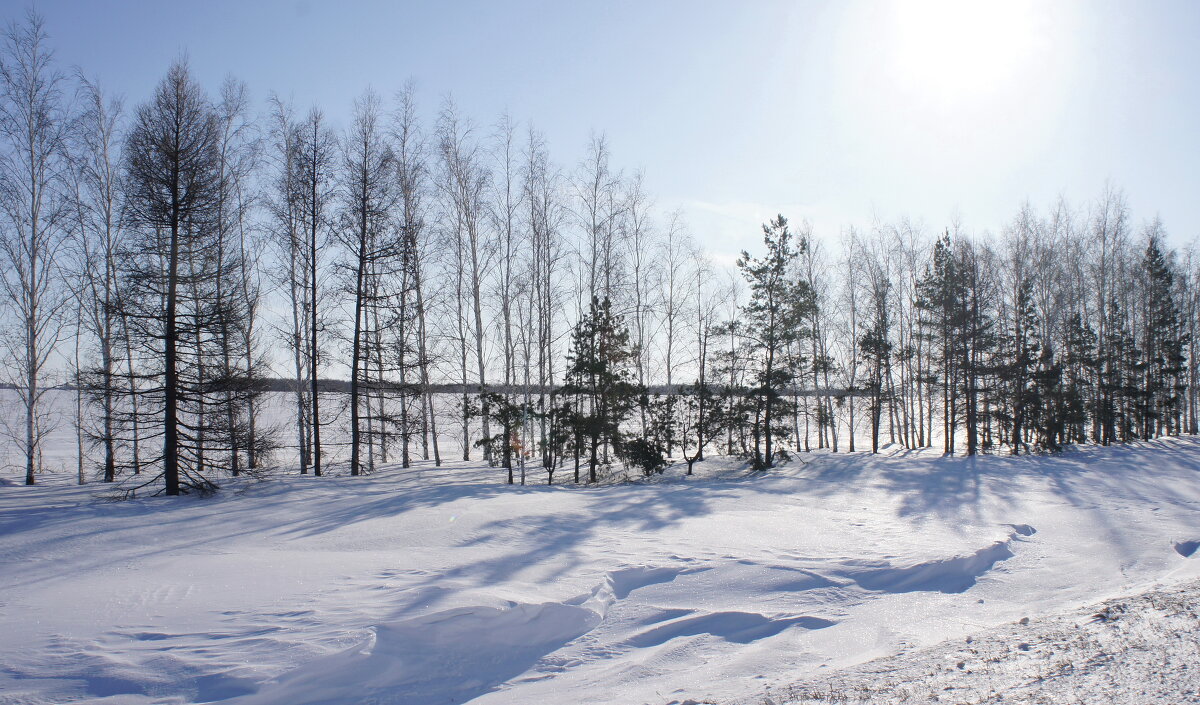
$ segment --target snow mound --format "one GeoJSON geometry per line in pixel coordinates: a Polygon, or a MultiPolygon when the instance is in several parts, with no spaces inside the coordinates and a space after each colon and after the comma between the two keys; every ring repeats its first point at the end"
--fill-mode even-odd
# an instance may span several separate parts
{"type": "Polygon", "coordinates": [[[580,640],[589,654],[613,656],[634,649],[658,647],[683,637],[714,638],[725,643],[742,645],[773,637],[789,629],[817,630],[836,625],[836,621],[807,615],[770,615],[739,611],[700,611],[682,608],[655,608],[645,615],[646,604],[621,604],[635,592],[654,587],[690,600],[709,583],[704,577],[715,576],[714,586],[746,583],[747,574],[776,576],[765,584],[774,589],[807,590],[836,584],[806,571],[759,566],[751,561],[736,561],[722,565],[635,566],[609,571],[591,591],[561,602],[531,604],[511,602],[502,607],[473,606],[451,609],[375,626],[371,638],[351,649],[318,660],[266,684],[259,692],[229,701],[241,705],[349,705],[374,697],[398,705],[460,704],[496,689],[531,671],[553,674],[572,662],[570,658],[546,659],[549,655],[580,640]],[[626,623],[648,628],[622,637],[626,623]],[[607,633],[595,634],[597,627],[612,620],[607,633]],[[692,580],[671,588],[682,575],[692,580]]]}
{"type": "Polygon", "coordinates": [[[1193,556],[1200,547],[1200,540],[1188,540],[1175,543],[1174,547],[1177,553],[1185,558],[1189,558],[1193,556]]]}
{"type": "Polygon", "coordinates": [[[1013,530],[1008,537],[969,554],[903,566],[854,560],[783,565],[727,556],[702,562],[689,559],[667,566],[635,565],[608,571],[590,591],[560,602],[528,603],[509,602],[501,607],[474,606],[454,608],[373,627],[373,637],[356,647],[314,662],[265,685],[260,692],[230,701],[242,705],[349,705],[371,695],[399,705],[461,703],[520,682],[548,679],[576,664],[581,653],[589,658],[614,658],[638,649],[657,649],[682,639],[699,639],[695,648],[719,649],[721,644],[746,645],[796,630],[812,632],[838,625],[836,620],[796,612],[802,604],[826,604],[830,593],[856,588],[873,593],[964,592],[998,563],[1014,556],[1011,544],[1035,533],[1028,525],[1009,525],[1013,530]],[[776,601],[757,604],[785,608],[775,612],[704,608],[706,596],[719,596],[743,604],[754,604],[754,595],[773,595],[776,601]]]}
{"type": "Polygon", "coordinates": [[[1005,524],[1003,525],[1012,528],[1015,533],[1025,537],[1031,536],[1036,533],[1036,529],[1028,524],[1005,524]]]}
{"type": "MultiPolygon", "coordinates": [[[[359,703],[365,696],[378,695],[397,705],[426,705],[467,702],[530,670],[547,655],[585,635],[602,622],[611,605],[643,587],[674,581],[677,576],[704,568],[654,567],[640,565],[608,572],[602,582],[589,592],[565,601],[530,604],[512,602],[503,607],[474,606],[445,610],[406,620],[375,626],[372,638],[354,648],[317,661],[267,684],[259,693],[231,701],[244,705],[272,703],[327,705],[359,703]]],[[[753,624],[738,626],[728,622],[711,626],[734,639],[749,638],[755,630],[753,624]]],[[[775,632],[791,625],[783,622],[775,632]]],[[[764,637],[770,628],[759,628],[764,637]]],[[[679,616],[669,612],[664,618],[679,616]]]]}
{"type": "Polygon", "coordinates": [[[847,571],[842,574],[866,590],[893,593],[928,591],[951,594],[965,592],[976,584],[977,579],[989,572],[998,563],[1014,556],[1011,545],[1018,535],[1031,536],[1035,529],[1027,525],[1011,525],[1015,530],[1007,540],[996,542],[969,555],[920,563],[906,567],[885,567],[847,571]]]}
{"type": "Polygon", "coordinates": [[[731,611],[706,614],[677,620],[634,636],[626,642],[631,646],[642,648],[661,645],[673,639],[684,636],[710,635],[736,644],[746,644],[776,635],[794,625],[806,629],[820,629],[836,625],[835,621],[814,617],[804,616],[781,618],[772,618],[759,614],[731,611]]]}
{"type": "Polygon", "coordinates": [[[245,705],[260,703],[290,703],[294,705],[327,705],[359,703],[375,695],[386,694],[387,702],[399,705],[424,705],[465,702],[528,670],[542,657],[594,628],[601,615],[582,607],[558,603],[537,604],[514,604],[506,608],[472,607],[454,609],[375,627],[373,638],[359,646],[318,661],[285,676],[256,694],[231,701],[245,705]]]}
{"type": "Polygon", "coordinates": [[[609,572],[607,580],[607,586],[614,599],[624,599],[635,590],[652,585],[671,582],[681,575],[698,571],[704,568],[681,569],[670,567],[661,567],[655,568],[644,566],[635,567],[609,572]]]}

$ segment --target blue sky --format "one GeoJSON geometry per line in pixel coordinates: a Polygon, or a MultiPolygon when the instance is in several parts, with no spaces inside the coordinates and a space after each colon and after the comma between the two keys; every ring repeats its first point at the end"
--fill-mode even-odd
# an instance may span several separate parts
{"type": "MultiPolygon", "coordinates": [[[[593,130],[607,133],[617,165],[643,169],[659,209],[682,208],[699,240],[721,254],[756,244],[759,223],[776,212],[812,222],[819,235],[836,237],[841,228],[909,216],[938,231],[956,214],[975,231],[998,230],[1026,198],[1043,207],[1062,194],[1081,208],[1110,180],[1126,190],[1137,222],[1160,214],[1176,245],[1200,236],[1200,2],[828,2],[326,2],[319,0],[171,2],[76,2],[41,0],[36,7],[45,17],[61,64],[77,65],[134,104],[144,100],[174,58],[186,52],[198,77],[213,91],[228,72],[244,79],[261,106],[271,90],[293,98],[300,107],[318,102],[335,122],[344,123],[353,99],[369,85],[388,97],[409,78],[415,79],[425,113],[431,117],[447,93],[485,129],[503,110],[544,130],[556,161],[572,169],[593,130]]],[[[26,4],[7,2],[7,16],[19,17],[26,4]]]]}

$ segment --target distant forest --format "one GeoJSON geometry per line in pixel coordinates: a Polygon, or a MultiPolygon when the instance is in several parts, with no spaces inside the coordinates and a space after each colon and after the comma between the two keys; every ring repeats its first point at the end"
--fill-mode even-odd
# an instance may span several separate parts
{"type": "Polygon", "coordinates": [[[366,474],[380,464],[477,456],[498,468],[535,467],[537,481],[596,482],[613,464],[651,475],[676,458],[691,465],[708,454],[741,456],[759,470],[810,449],[877,452],[885,444],[966,454],[1052,452],[1077,443],[1108,444],[1198,431],[1200,261],[1194,248],[1175,252],[1160,221],[1134,222],[1121,191],[1111,187],[1083,207],[1021,205],[1000,233],[974,234],[957,221],[931,231],[905,219],[818,239],[809,225],[777,217],[762,226],[760,254],[742,253],[733,270],[715,264],[695,242],[680,216],[657,210],[640,174],[614,167],[605,138],[592,137],[580,164],[556,164],[536,128],[506,116],[478,126],[447,99],[433,124],[421,124],[411,84],[386,97],[367,90],[356,102],[346,129],[334,130],[319,107],[299,108],[276,96],[254,103],[246,86],[232,77],[210,94],[179,60],[132,106],[56,63],[42,19],[31,13],[5,30],[0,61],[0,294],[3,304],[3,374],[19,402],[6,427],[24,462],[27,484],[36,482],[47,429],[63,421],[47,402],[47,390],[64,383],[77,390],[73,422],[96,466],[80,457],[79,476],[170,495],[215,489],[224,476],[263,472],[280,446],[298,447],[300,473],[329,473],[322,433],[348,423],[350,475],[366,474]],[[284,391],[293,409],[286,432],[272,431],[261,419],[265,393],[284,391]]]}

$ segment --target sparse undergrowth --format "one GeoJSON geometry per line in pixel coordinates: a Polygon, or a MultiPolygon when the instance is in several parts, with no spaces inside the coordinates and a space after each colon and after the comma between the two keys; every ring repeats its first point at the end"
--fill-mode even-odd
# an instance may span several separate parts
{"type": "Polygon", "coordinates": [[[1062,705],[1177,703],[1200,703],[1200,581],[1156,590],[1041,619],[1024,619],[988,633],[876,660],[820,679],[797,683],[739,703],[759,705],[895,705],[921,703],[968,705],[1003,703],[1062,705]]]}

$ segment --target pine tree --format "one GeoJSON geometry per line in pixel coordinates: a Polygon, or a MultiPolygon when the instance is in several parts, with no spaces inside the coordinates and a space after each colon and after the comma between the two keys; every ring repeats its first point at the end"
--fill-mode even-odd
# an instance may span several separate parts
{"type": "MultiPolygon", "coordinates": [[[[531,411],[527,405],[506,394],[490,392],[487,401],[491,409],[492,420],[498,423],[497,433],[480,439],[475,444],[487,453],[488,457],[499,458],[507,474],[507,484],[514,484],[514,457],[524,450],[520,447],[520,430],[529,417],[531,411]]],[[[525,477],[522,472],[522,485],[525,477]]]]}
{"type": "Polygon", "coordinates": [[[1088,400],[1094,398],[1098,377],[1095,331],[1079,312],[1075,312],[1068,320],[1065,335],[1065,347],[1062,355],[1063,381],[1061,418],[1065,428],[1065,441],[1079,443],[1087,441],[1089,423],[1088,400]]]}
{"type": "Polygon", "coordinates": [[[869,410],[871,422],[872,453],[877,453],[879,448],[879,439],[883,409],[887,399],[887,391],[884,383],[892,350],[892,344],[889,337],[890,325],[886,303],[875,308],[876,313],[872,323],[859,341],[861,352],[867,368],[867,378],[865,382],[865,390],[869,396],[869,410]]]}
{"type": "Polygon", "coordinates": [[[574,410],[577,417],[575,436],[578,440],[575,449],[577,460],[583,449],[581,441],[586,439],[588,456],[588,483],[598,482],[598,468],[602,454],[610,449],[616,456],[621,454],[623,437],[620,426],[632,411],[641,391],[633,381],[632,366],[636,352],[630,344],[629,333],[620,317],[612,313],[610,300],[593,298],[588,312],[573,330],[563,393],[576,399],[574,410]]]}
{"type": "Polygon", "coordinates": [[[979,247],[970,243],[961,243],[956,256],[962,294],[959,304],[958,318],[960,322],[958,348],[961,358],[959,365],[961,373],[961,394],[965,403],[964,418],[968,457],[977,454],[980,448],[980,423],[981,395],[987,395],[990,391],[986,386],[989,377],[994,371],[989,363],[992,358],[997,340],[993,326],[991,293],[986,280],[979,247]]]}
{"type": "Polygon", "coordinates": [[[687,464],[686,475],[692,475],[694,463],[703,459],[705,446],[718,434],[720,427],[720,417],[712,412],[715,401],[712,388],[701,379],[682,388],[678,396],[678,411],[680,444],[684,459],[687,464]]]}
{"type": "Polygon", "coordinates": [[[781,215],[763,226],[763,238],[767,253],[761,258],[753,259],[744,250],[736,264],[750,287],[750,299],[741,311],[740,335],[748,343],[753,367],[752,387],[748,392],[753,405],[752,437],[753,441],[753,465],[757,470],[773,467],[777,456],[775,438],[788,436],[788,428],[782,424],[788,417],[792,403],[783,395],[792,385],[803,364],[803,355],[795,354],[789,357],[788,352],[811,333],[806,325],[814,306],[812,290],[794,274],[795,265],[808,243],[802,239],[794,243],[785,218],[781,215]]]}
{"type": "Polygon", "coordinates": [[[1030,423],[1036,428],[1039,445],[1052,452],[1060,451],[1065,443],[1066,429],[1068,414],[1068,397],[1062,383],[1063,377],[1063,366],[1055,360],[1052,348],[1044,345],[1041,350],[1037,367],[1033,377],[1032,399],[1038,400],[1031,406],[1030,423]]]}
{"type": "Polygon", "coordinates": [[[1001,381],[1007,392],[1008,420],[1010,424],[1009,444],[1014,455],[1018,454],[1031,424],[1031,417],[1037,414],[1045,400],[1040,395],[1040,389],[1034,382],[1041,356],[1040,342],[1036,334],[1038,326],[1037,314],[1032,302],[1032,285],[1027,278],[1019,284],[1011,315],[1013,328],[1005,338],[1008,358],[1001,370],[1001,381]]]}
{"type": "Polygon", "coordinates": [[[1144,316],[1145,334],[1143,346],[1142,383],[1140,398],[1140,434],[1144,439],[1179,431],[1182,393],[1186,385],[1184,378],[1185,365],[1183,327],[1176,296],[1175,275],[1155,232],[1149,239],[1143,262],[1143,268],[1146,281],[1144,296],[1144,316]]]}
{"type": "Polygon", "coordinates": [[[929,342],[929,348],[934,358],[930,367],[936,379],[936,386],[941,390],[944,450],[945,455],[953,454],[958,412],[957,378],[962,356],[960,350],[963,340],[961,333],[963,293],[949,233],[947,232],[934,243],[932,260],[923,278],[918,282],[915,306],[919,310],[918,330],[929,342]]]}

